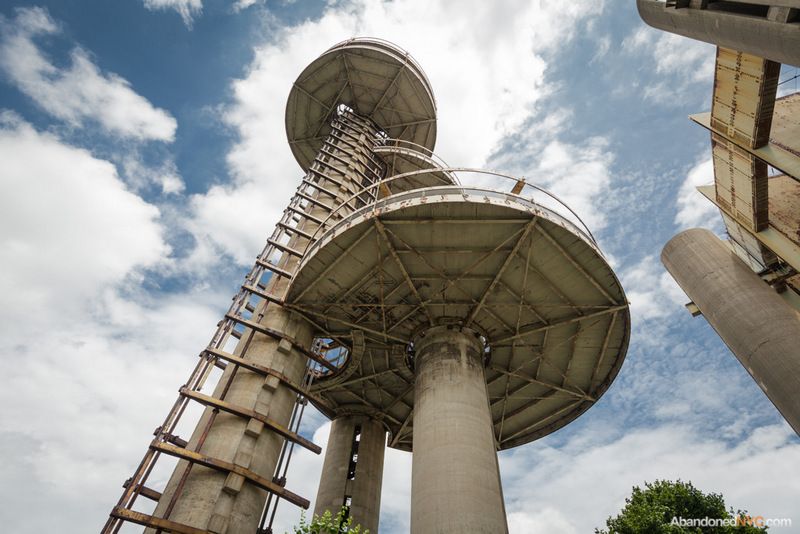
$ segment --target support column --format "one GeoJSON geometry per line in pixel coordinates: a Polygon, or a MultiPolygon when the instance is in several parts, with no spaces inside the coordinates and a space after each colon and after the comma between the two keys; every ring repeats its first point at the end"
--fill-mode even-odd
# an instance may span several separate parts
{"type": "Polygon", "coordinates": [[[466,329],[451,329],[447,327],[433,327],[415,340],[415,409],[413,423],[413,445],[411,534],[448,534],[477,533],[496,534],[508,532],[491,417],[484,375],[483,358],[483,344],[474,332],[466,329]]]}
{"type": "Polygon", "coordinates": [[[667,243],[660,256],[666,268],[741,363],[796,432],[800,434],[800,322],[800,315],[711,232],[703,229],[691,229],[678,234],[667,243]]]}
{"type": "MultiPolygon", "coordinates": [[[[333,120],[333,130],[326,139],[288,210],[290,218],[299,212],[297,227],[287,244],[289,249],[302,252],[309,240],[302,234],[312,234],[319,226],[313,219],[324,220],[330,212],[368,184],[380,179],[384,170],[374,162],[373,148],[378,137],[377,128],[367,120],[347,111],[333,120]]],[[[268,493],[234,473],[227,474],[182,460],[177,465],[156,507],[154,515],[216,534],[233,534],[255,532],[268,493]]],[[[284,439],[254,419],[246,420],[240,416],[206,408],[187,445],[189,450],[248,469],[262,478],[272,480],[284,439]]],[[[245,369],[228,366],[213,393],[213,397],[259,413],[284,427],[288,427],[297,394],[273,377],[267,378],[245,369]]],[[[259,365],[280,372],[296,385],[302,383],[308,358],[285,340],[280,341],[246,328],[233,353],[259,365]]],[[[311,347],[314,332],[310,324],[277,304],[262,302],[251,320],[298,341],[302,347],[311,347]]],[[[293,273],[301,258],[276,248],[274,261],[281,270],[293,273]]],[[[289,282],[285,277],[272,276],[267,287],[268,294],[283,295],[289,282]]],[[[339,214],[343,216],[359,207],[353,203],[339,214]]],[[[148,529],[147,534],[155,533],[155,529],[148,529]]]]}
{"type": "MultiPolygon", "coordinates": [[[[235,473],[226,474],[200,465],[191,465],[182,459],[176,467],[156,508],[155,515],[217,534],[228,534],[255,531],[267,494],[265,490],[247,482],[235,473]],[[172,500],[176,492],[180,498],[172,500]]],[[[236,415],[207,408],[204,412],[186,448],[194,451],[202,439],[202,454],[243,467],[271,481],[284,439],[254,419],[247,420],[236,415]]],[[[233,366],[228,366],[214,391],[213,397],[220,398],[226,389],[225,401],[251,409],[287,427],[297,394],[273,377],[268,378],[239,367],[231,378],[233,366]]],[[[258,333],[251,335],[248,329],[234,352],[240,356],[246,347],[247,359],[282,373],[295,383],[300,383],[305,372],[306,357],[290,345],[258,333]]],[[[312,331],[309,323],[279,306],[270,304],[261,312],[265,315],[258,322],[310,346],[312,331]]]]}
{"type": "Polygon", "coordinates": [[[367,528],[371,534],[377,534],[378,530],[384,457],[386,442],[386,431],[382,423],[366,416],[349,415],[338,417],[333,420],[325,455],[320,483],[315,506],[314,514],[321,516],[327,509],[335,516],[343,506],[349,506],[349,516],[353,518],[353,525],[360,524],[363,532],[367,528]]]}

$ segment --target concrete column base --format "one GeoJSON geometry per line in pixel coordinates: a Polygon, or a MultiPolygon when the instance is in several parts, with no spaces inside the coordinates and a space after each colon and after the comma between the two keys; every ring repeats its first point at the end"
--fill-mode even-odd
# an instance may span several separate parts
{"type": "Polygon", "coordinates": [[[413,447],[411,529],[412,534],[453,534],[474,533],[499,534],[508,532],[493,430],[485,382],[483,362],[484,344],[471,330],[433,327],[415,340],[415,403],[413,425],[413,447]]]}

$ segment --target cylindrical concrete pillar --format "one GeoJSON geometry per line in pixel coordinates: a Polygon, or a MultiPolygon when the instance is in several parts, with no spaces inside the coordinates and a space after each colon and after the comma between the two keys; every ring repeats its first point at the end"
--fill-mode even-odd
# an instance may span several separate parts
{"type": "Polygon", "coordinates": [[[666,244],[660,257],[669,272],[746,369],[796,432],[800,434],[800,339],[800,315],[711,232],[703,229],[691,229],[677,235],[666,244]]]}
{"type": "MultiPolygon", "coordinates": [[[[637,0],[637,6],[641,19],[651,26],[668,32],[766,58],[777,62],[800,66],[800,31],[795,23],[780,21],[777,11],[775,18],[755,16],[737,13],[733,10],[705,9],[693,6],[681,9],[670,8],[662,0],[637,0]]],[[[787,5],[785,15],[792,13],[787,5]]],[[[755,4],[764,4],[764,2],[751,2],[755,4]]],[[[784,9],[776,5],[775,9],[784,9]]]]}
{"type": "Polygon", "coordinates": [[[349,517],[353,517],[353,525],[360,524],[363,532],[366,528],[373,534],[377,534],[378,530],[383,470],[386,441],[386,431],[382,423],[364,415],[349,415],[335,418],[331,426],[314,513],[320,516],[327,510],[335,516],[343,506],[349,506],[349,517]]]}
{"type": "Polygon", "coordinates": [[[411,534],[449,534],[476,533],[496,534],[508,531],[483,366],[483,342],[471,331],[434,326],[415,340],[415,402],[413,426],[411,534]]]}
{"type": "MultiPolygon", "coordinates": [[[[268,493],[236,474],[228,474],[181,460],[175,468],[153,515],[214,533],[255,532],[268,493]]],[[[375,167],[370,158],[378,137],[377,128],[352,113],[337,117],[333,124],[334,131],[325,140],[325,149],[318,153],[314,163],[325,170],[310,174],[306,181],[316,184],[303,190],[309,205],[294,208],[319,220],[363,187],[363,181],[379,179],[383,170],[375,167]],[[350,138],[349,145],[341,141],[342,134],[350,138]]],[[[272,479],[284,439],[255,420],[247,420],[239,416],[207,408],[193,432],[187,448],[213,458],[243,467],[268,480],[272,479]]],[[[285,427],[289,425],[297,394],[272,376],[266,379],[259,374],[228,365],[213,393],[214,397],[261,414],[285,427]]],[[[302,383],[308,359],[295,348],[270,336],[246,330],[233,353],[262,366],[278,371],[296,384],[302,383]]],[[[314,331],[309,323],[276,304],[263,302],[251,319],[299,342],[302,346],[311,347],[314,331]]],[[[277,267],[292,273],[300,259],[293,254],[285,253],[277,259],[277,267]]],[[[282,296],[288,283],[287,278],[271,277],[266,292],[282,296]]],[[[303,250],[307,240],[297,231],[288,242],[289,249],[303,250]]],[[[311,234],[319,224],[307,216],[298,223],[299,230],[311,234]]],[[[353,212],[357,206],[349,206],[342,214],[353,212]]]]}

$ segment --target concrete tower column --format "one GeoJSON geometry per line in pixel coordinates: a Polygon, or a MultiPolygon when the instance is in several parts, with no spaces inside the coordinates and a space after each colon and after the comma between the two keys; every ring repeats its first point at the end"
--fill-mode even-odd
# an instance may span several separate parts
{"type": "Polygon", "coordinates": [[[508,531],[483,366],[483,344],[473,331],[434,326],[415,340],[415,365],[416,369],[412,481],[411,534],[451,534],[474,533],[498,534],[508,531]]]}
{"type": "Polygon", "coordinates": [[[669,272],[693,302],[795,431],[800,435],[800,319],[800,315],[789,305],[710,231],[702,229],[691,229],[677,235],[666,244],[660,257],[669,272]]]}
{"type": "MultiPolygon", "coordinates": [[[[267,495],[267,491],[247,482],[239,474],[223,472],[182,460],[177,465],[156,507],[155,516],[219,534],[255,532],[267,495]]],[[[309,205],[295,208],[320,220],[369,182],[379,179],[383,171],[369,162],[378,136],[376,128],[363,118],[351,113],[334,120],[334,132],[327,136],[324,149],[318,153],[314,162],[317,173],[307,175],[304,194],[309,205]],[[338,136],[347,136],[349,144],[344,144],[338,136]]],[[[187,448],[213,458],[242,467],[267,480],[272,480],[284,439],[255,420],[247,420],[237,415],[217,411],[209,407],[203,413],[188,442],[187,448]]],[[[266,378],[249,370],[228,366],[216,386],[213,397],[258,413],[285,427],[289,425],[297,394],[273,377],[266,378]]],[[[308,359],[290,343],[246,329],[233,353],[261,366],[277,371],[296,384],[302,383],[308,359]]],[[[277,304],[262,302],[251,319],[296,341],[303,347],[311,347],[314,332],[310,324],[277,304]]],[[[275,262],[282,269],[293,273],[300,259],[296,255],[285,253],[275,262]]],[[[268,283],[267,293],[282,295],[288,283],[286,278],[273,276],[268,283]]],[[[290,249],[302,251],[308,240],[300,233],[295,231],[287,244],[290,249]]],[[[318,224],[307,217],[298,222],[297,229],[309,234],[316,230],[318,224]]],[[[356,208],[349,205],[342,213],[350,213],[356,208]]]]}
{"type": "Polygon", "coordinates": [[[324,460],[322,472],[314,513],[320,516],[328,509],[335,517],[343,505],[349,507],[349,516],[353,518],[353,525],[360,524],[363,530],[368,529],[371,534],[377,534],[378,530],[384,458],[386,443],[386,431],[382,423],[367,416],[359,415],[340,416],[333,420],[324,460]]]}

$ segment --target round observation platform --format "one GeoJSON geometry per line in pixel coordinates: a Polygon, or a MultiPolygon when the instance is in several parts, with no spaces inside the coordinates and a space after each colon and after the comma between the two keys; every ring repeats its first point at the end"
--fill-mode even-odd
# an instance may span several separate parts
{"type": "Polygon", "coordinates": [[[436,137],[436,104],[430,84],[421,68],[408,53],[389,42],[371,38],[355,38],[335,45],[320,56],[304,69],[292,86],[287,103],[285,120],[287,136],[292,152],[303,170],[308,169],[330,130],[330,116],[340,104],[346,105],[361,116],[369,118],[390,137],[415,143],[429,150],[434,148],[436,137]]]}
{"type": "Polygon", "coordinates": [[[414,388],[414,338],[432,326],[451,325],[476,331],[486,345],[485,374],[494,431],[500,449],[507,449],[538,439],[564,426],[586,411],[607,389],[621,367],[627,348],[630,330],[629,308],[621,285],[589,234],[555,211],[518,195],[461,186],[443,186],[405,192],[378,200],[343,219],[320,237],[307,251],[286,297],[287,306],[310,318],[330,337],[352,340],[351,354],[340,371],[315,383],[314,391],[343,413],[363,412],[381,419],[391,433],[390,446],[404,450],[412,449],[414,388]]]}

